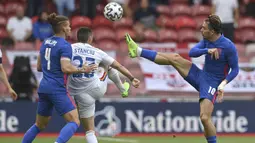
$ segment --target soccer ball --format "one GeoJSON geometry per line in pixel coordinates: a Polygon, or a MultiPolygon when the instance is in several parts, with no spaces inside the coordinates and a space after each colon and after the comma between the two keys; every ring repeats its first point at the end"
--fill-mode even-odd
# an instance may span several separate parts
{"type": "Polygon", "coordinates": [[[120,4],[119,4],[115,2],[111,2],[107,4],[104,8],[104,14],[105,18],[106,18],[111,21],[117,21],[121,19],[123,15],[123,9],[120,4]]]}

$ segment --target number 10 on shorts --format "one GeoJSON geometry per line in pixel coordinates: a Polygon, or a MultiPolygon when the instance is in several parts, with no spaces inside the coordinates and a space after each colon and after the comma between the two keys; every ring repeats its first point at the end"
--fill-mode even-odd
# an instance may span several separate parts
{"type": "Polygon", "coordinates": [[[216,89],[211,87],[210,85],[208,92],[209,94],[214,95],[216,91],[216,89]]]}

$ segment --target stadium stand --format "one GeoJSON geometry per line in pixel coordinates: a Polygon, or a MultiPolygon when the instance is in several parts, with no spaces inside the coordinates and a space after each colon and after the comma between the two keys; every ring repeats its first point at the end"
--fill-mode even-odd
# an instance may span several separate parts
{"type": "MultiPolygon", "coordinates": [[[[200,5],[188,6],[188,0],[170,0],[170,5],[164,5],[160,4],[156,6],[156,10],[160,15],[156,21],[157,28],[153,29],[146,29],[143,34],[143,38],[141,42],[158,43],[169,43],[169,42],[177,44],[186,43],[184,44],[198,42],[200,39],[198,32],[204,19],[211,13],[210,5],[200,5]]],[[[95,45],[106,51],[116,51],[116,58],[121,60],[119,61],[131,69],[137,75],[142,78],[142,85],[140,89],[133,89],[132,95],[148,93],[145,89],[144,76],[139,64],[127,58],[127,49],[124,40],[125,33],[128,32],[134,39],[136,36],[136,32],[133,28],[134,24],[135,24],[132,17],[124,17],[119,21],[114,23],[104,18],[103,14],[104,2],[97,5],[97,16],[93,19],[84,16],[80,16],[78,11],[79,9],[79,4],[77,0],[76,5],[76,11],[71,18],[72,34],[70,38],[70,42],[76,42],[76,36],[77,28],[84,26],[91,27],[94,33],[95,45]]],[[[239,62],[255,63],[255,45],[250,43],[255,42],[255,19],[250,17],[242,16],[241,17],[238,24],[238,28],[235,32],[235,41],[239,56],[239,62]]],[[[0,41],[8,37],[8,34],[5,27],[9,17],[15,14],[17,7],[22,6],[26,6],[26,0],[19,0],[7,1],[7,0],[0,4],[0,41]]],[[[20,50],[18,51],[38,50],[38,43],[25,43],[21,42],[16,44],[11,48],[2,47],[2,51],[5,56],[5,50],[20,50]]],[[[50,0],[45,1],[45,6],[48,12],[56,11],[55,5],[50,0]]],[[[115,95],[119,93],[116,88],[110,85],[107,95],[115,95]]],[[[189,59],[190,59],[187,54],[189,49],[181,46],[181,51],[185,51],[181,55],[189,59]]],[[[5,93],[5,89],[0,83],[0,94],[5,93]]],[[[7,59],[4,64],[11,69],[11,65],[7,59]]],[[[34,22],[39,18],[36,16],[32,18],[34,22]]]]}

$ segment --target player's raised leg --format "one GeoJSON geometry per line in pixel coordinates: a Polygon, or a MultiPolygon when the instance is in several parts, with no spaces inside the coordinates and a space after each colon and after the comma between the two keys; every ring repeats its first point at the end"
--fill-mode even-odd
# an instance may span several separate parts
{"type": "Polygon", "coordinates": [[[126,41],[128,45],[129,52],[129,56],[132,58],[138,57],[142,57],[152,61],[160,65],[171,65],[184,77],[188,76],[188,74],[192,64],[191,62],[183,58],[178,54],[174,53],[164,53],[158,52],[151,50],[144,49],[139,47],[138,46],[132,39],[129,34],[126,34],[126,41]]]}
{"type": "Polygon", "coordinates": [[[122,97],[128,97],[128,91],[130,87],[130,84],[127,82],[122,83],[121,78],[120,80],[119,72],[117,70],[110,67],[108,71],[109,80],[110,79],[111,79],[120,91],[122,95],[122,97]]]}
{"type": "Polygon", "coordinates": [[[211,117],[214,107],[213,103],[208,99],[202,99],[200,102],[200,118],[204,127],[204,134],[206,138],[208,143],[216,143],[216,129],[212,121],[211,117]]]}

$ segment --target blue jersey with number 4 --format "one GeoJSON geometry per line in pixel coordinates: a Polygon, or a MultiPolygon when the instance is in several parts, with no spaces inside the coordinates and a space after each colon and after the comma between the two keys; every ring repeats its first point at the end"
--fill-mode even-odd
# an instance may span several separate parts
{"type": "Polygon", "coordinates": [[[38,93],[46,93],[50,94],[55,93],[66,92],[65,81],[65,75],[62,71],[61,68],[61,64],[60,62],[61,58],[66,58],[71,59],[72,57],[72,50],[71,45],[63,38],[54,36],[44,41],[40,49],[40,53],[41,63],[43,74],[43,78],[40,83],[39,90],[38,88],[38,93]]]}

